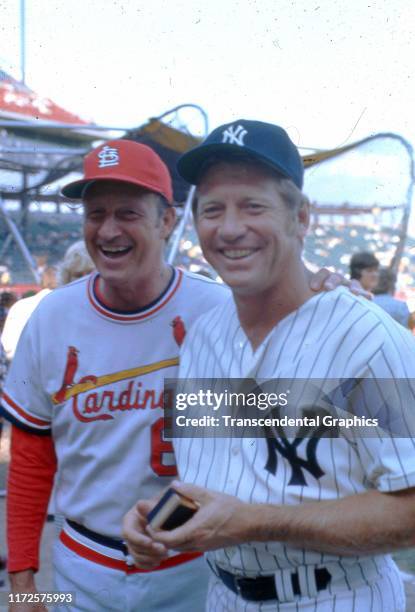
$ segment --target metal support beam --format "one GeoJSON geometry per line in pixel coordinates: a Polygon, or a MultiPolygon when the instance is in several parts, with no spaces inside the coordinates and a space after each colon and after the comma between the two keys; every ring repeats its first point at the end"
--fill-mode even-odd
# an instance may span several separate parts
{"type": "Polygon", "coordinates": [[[177,255],[180,245],[180,241],[183,235],[187,221],[189,217],[191,212],[191,207],[195,188],[193,185],[189,190],[185,204],[183,208],[183,213],[179,223],[174,233],[173,237],[172,242],[168,250],[167,261],[169,264],[173,265],[177,255]]]}
{"type": "Polygon", "coordinates": [[[0,197],[0,212],[21,253],[26,262],[31,273],[36,283],[40,284],[40,278],[38,273],[36,269],[36,264],[29,251],[17,227],[5,209],[2,199],[0,197]]]}

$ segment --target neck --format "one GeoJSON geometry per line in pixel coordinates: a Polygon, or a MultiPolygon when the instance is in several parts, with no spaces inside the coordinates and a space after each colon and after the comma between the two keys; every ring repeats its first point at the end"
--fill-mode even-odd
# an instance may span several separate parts
{"type": "Polygon", "coordinates": [[[172,271],[171,267],[163,263],[150,279],[144,280],[138,285],[132,286],[129,281],[113,284],[99,276],[99,289],[106,306],[113,309],[123,311],[131,311],[143,308],[156,301],[167,287],[172,277],[172,271]]]}
{"type": "Polygon", "coordinates": [[[234,294],[239,321],[254,350],[259,346],[273,328],[284,318],[303,304],[315,294],[309,287],[309,273],[301,261],[301,265],[294,275],[287,274],[284,280],[268,289],[249,295],[234,294]]]}

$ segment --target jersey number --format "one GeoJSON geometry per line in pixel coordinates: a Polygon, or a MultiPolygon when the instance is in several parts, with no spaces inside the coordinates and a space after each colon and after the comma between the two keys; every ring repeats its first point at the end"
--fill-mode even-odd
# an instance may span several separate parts
{"type": "Polygon", "coordinates": [[[163,464],[163,456],[168,454],[173,455],[173,447],[171,442],[165,440],[163,436],[164,430],[164,418],[160,417],[151,427],[151,467],[156,474],[160,476],[168,476],[172,477],[177,475],[177,469],[175,464],[171,465],[167,465],[163,464]]]}

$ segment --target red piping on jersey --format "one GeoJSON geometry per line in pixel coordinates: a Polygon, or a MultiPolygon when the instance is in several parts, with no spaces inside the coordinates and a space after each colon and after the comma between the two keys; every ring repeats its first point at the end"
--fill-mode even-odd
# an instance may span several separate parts
{"type": "Polygon", "coordinates": [[[51,423],[47,421],[42,420],[32,416],[26,412],[21,408],[3,391],[2,397],[12,409],[16,411],[19,415],[29,422],[37,426],[51,428],[51,423]]]}
{"type": "Polygon", "coordinates": [[[75,540],[66,532],[62,530],[59,537],[61,542],[68,548],[80,556],[90,561],[112,569],[122,571],[128,574],[141,573],[146,573],[170,568],[192,560],[201,557],[202,553],[198,552],[190,553],[183,553],[170,557],[162,562],[159,566],[151,570],[145,570],[132,566],[121,560],[114,559],[91,549],[75,540]]]}
{"type": "Polygon", "coordinates": [[[176,269],[177,277],[167,295],[162,301],[149,310],[143,313],[131,314],[118,314],[100,305],[94,295],[94,286],[97,275],[92,275],[88,281],[88,297],[90,302],[94,309],[98,311],[101,314],[113,320],[124,322],[133,322],[145,319],[153,315],[166,305],[168,302],[174,295],[178,289],[182,281],[183,275],[183,271],[179,269],[176,269]]]}

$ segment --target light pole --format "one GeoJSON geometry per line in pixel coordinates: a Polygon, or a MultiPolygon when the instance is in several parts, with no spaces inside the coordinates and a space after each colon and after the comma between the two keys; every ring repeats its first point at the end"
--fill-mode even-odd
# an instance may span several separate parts
{"type": "Polygon", "coordinates": [[[26,61],[25,38],[25,0],[20,0],[20,45],[21,81],[24,85],[26,78],[26,66],[25,68],[26,61]]]}

